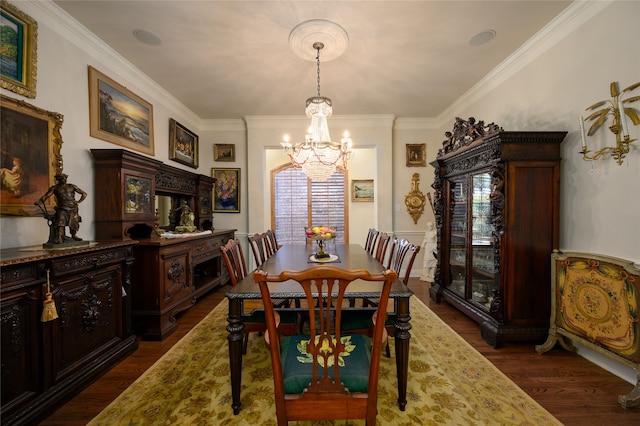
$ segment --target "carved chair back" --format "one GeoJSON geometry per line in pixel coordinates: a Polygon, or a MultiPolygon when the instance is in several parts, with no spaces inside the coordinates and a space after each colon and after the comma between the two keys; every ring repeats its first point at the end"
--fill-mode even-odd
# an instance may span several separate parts
{"type": "Polygon", "coordinates": [[[365,419],[368,426],[376,425],[378,372],[385,331],[386,310],[378,310],[374,316],[373,339],[361,334],[341,336],[341,320],[345,291],[355,279],[382,283],[379,299],[384,307],[387,303],[391,286],[398,277],[394,270],[371,274],[365,270],[348,270],[328,265],[321,265],[300,271],[285,271],[279,274],[270,274],[261,270],[255,271],[253,276],[260,287],[267,325],[266,337],[271,355],[278,426],[288,425],[288,421],[313,420],[365,419]],[[305,294],[309,326],[307,334],[283,337],[278,329],[277,315],[272,306],[272,290],[279,288],[273,284],[289,280],[297,282],[305,294]],[[324,303],[315,303],[320,299],[324,303]]]}

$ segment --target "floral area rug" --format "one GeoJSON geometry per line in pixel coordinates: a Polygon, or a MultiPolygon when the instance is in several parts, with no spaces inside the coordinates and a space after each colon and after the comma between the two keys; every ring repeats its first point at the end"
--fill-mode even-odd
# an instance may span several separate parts
{"type": "MultiPolygon", "coordinates": [[[[241,401],[242,407],[239,415],[234,415],[231,406],[231,397],[226,322],[228,303],[223,301],[191,331],[88,424],[93,425],[226,425],[276,425],[272,375],[269,354],[260,336],[253,332],[250,337],[248,352],[243,359],[241,401]]],[[[411,297],[412,334],[410,346],[409,375],[406,412],[400,411],[397,405],[397,388],[393,341],[391,359],[383,355],[381,359],[377,424],[412,425],[562,425],[558,421],[459,336],[416,297],[411,297]]],[[[342,421],[332,422],[299,422],[298,425],[362,425],[364,421],[342,421]]]]}

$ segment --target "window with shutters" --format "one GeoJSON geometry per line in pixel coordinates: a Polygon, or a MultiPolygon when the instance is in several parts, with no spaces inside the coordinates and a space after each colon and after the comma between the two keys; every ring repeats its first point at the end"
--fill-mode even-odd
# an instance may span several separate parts
{"type": "Polygon", "coordinates": [[[306,243],[304,228],[311,226],[328,226],[338,228],[337,236],[335,242],[348,244],[347,170],[340,169],[325,181],[313,181],[307,178],[302,170],[288,164],[271,171],[271,227],[275,230],[279,244],[306,243]]]}

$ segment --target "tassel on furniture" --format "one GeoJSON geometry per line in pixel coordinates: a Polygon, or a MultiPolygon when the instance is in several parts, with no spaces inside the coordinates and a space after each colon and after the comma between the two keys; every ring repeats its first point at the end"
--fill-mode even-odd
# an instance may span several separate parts
{"type": "Polygon", "coordinates": [[[47,292],[45,295],[45,299],[43,302],[43,310],[41,320],[43,322],[47,322],[58,318],[57,310],[55,304],[55,302],[52,297],[52,293],[50,291],[50,280],[49,275],[51,271],[47,270],[47,292]]]}

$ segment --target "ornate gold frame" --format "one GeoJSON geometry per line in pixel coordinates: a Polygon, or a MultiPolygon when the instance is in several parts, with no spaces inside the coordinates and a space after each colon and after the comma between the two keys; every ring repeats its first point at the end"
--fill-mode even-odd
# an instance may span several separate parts
{"type": "Polygon", "coordinates": [[[5,0],[2,0],[0,6],[3,14],[9,17],[20,25],[23,32],[22,44],[16,47],[21,48],[21,65],[22,71],[19,81],[4,74],[0,74],[0,81],[1,87],[29,98],[36,98],[37,69],[37,45],[38,25],[35,20],[5,0]]]}
{"type": "Polygon", "coordinates": [[[154,156],[154,134],[153,105],[93,67],[88,66],[89,82],[89,104],[90,126],[90,136],[150,155],[154,156]],[[99,94],[104,91],[108,91],[107,95],[113,97],[118,97],[121,102],[126,102],[131,108],[138,107],[147,116],[134,118],[137,126],[124,127],[126,120],[126,111],[116,111],[112,103],[108,110],[108,96],[106,100],[99,94]],[[130,129],[137,130],[141,129],[140,124],[146,122],[147,130],[147,142],[142,138],[140,132],[135,136],[130,129]]]}
{"type": "Polygon", "coordinates": [[[351,202],[373,202],[375,197],[374,190],[374,179],[362,180],[355,180],[355,179],[351,181],[351,202]],[[366,193],[369,188],[372,196],[364,196],[363,193],[366,193]]]}
{"type": "Polygon", "coordinates": [[[178,162],[197,169],[199,161],[199,137],[194,133],[171,117],[169,125],[169,158],[174,161],[178,162]],[[192,147],[192,152],[190,153],[181,149],[180,145],[183,140],[186,140],[192,147]]]}
{"type": "MultiPolygon", "coordinates": [[[[1,139],[2,153],[12,156],[22,156],[24,174],[29,173],[24,180],[29,186],[21,190],[21,196],[17,197],[10,195],[8,191],[2,190],[0,201],[0,215],[25,216],[43,216],[43,212],[34,205],[35,201],[47,191],[55,182],[55,175],[63,172],[63,162],[61,151],[62,144],[61,129],[63,121],[63,115],[38,108],[23,101],[0,95],[2,130],[1,139]]],[[[2,167],[8,167],[8,159],[4,157],[2,167]]],[[[47,207],[53,207],[53,200],[49,199],[46,203],[47,207]]]]}
{"type": "Polygon", "coordinates": [[[214,161],[229,162],[235,162],[235,144],[214,144],[214,161]]]}
{"type": "Polygon", "coordinates": [[[406,167],[426,167],[426,144],[422,144],[406,144],[406,167]]]}

